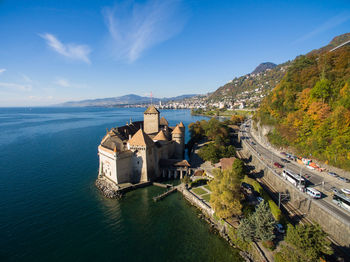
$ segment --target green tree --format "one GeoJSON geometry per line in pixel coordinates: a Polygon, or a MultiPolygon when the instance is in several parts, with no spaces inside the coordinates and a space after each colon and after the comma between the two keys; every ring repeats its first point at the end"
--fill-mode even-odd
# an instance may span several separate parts
{"type": "Polygon", "coordinates": [[[331,81],[328,80],[324,78],[320,80],[319,80],[311,90],[310,96],[313,98],[321,99],[323,103],[331,96],[332,90],[331,81]]]}
{"type": "Polygon", "coordinates": [[[309,224],[307,225],[298,225],[295,227],[289,224],[287,231],[287,235],[285,239],[287,245],[282,246],[281,251],[277,253],[275,257],[276,261],[280,262],[285,261],[300,262],[304,261],[306,262],[317,261],[321,257],[325,255],[330,255],[334,252],[331,247],[331,242],[327,239],[327,235],[321,228],[318,224],[309,224]]]}
{"type": "Polygon", "coordinates": [[[243,161],[240,159],[236,158],[233,163],[232,168],[233,171],[237,177],[241,180],[244,178],[245,172],[245,167],[243,161]]]}
{"type": "Polygon", "coordinates": [[[237,233],[238,237],[246,242],[251,242],[255,240],[255,234],[256,230],[255,228],[254,219],[253,215],[250,216],[241,220],[240,224],[237,230],[237,233]]]}
{"type": "Polygon", "coordinates": [[[274,238],[274,227],[276,222],[275,221],[269,208],[268,204],[264,201],[262,201],[258,206],[253,216],[254,217],[255,227],[256,230],[255,233],[256,238],[262,240],[262,241],[273,240],[274,238]]]}
{"type": "Polygon", "coordinates": [[[237,230],[238,236],[245,241],[250,242],[254,240],[270,241],[274,239],[274,229],[275,221],[267,204],[263,200],[257,207],[255,212],[249,217],[242,220],[240,225],[237,230]]]}
{"type": "Polygon", "coordinates": [[[221,153],[220,148],[213,143],[210,143],[199,149],[198,154],[203,160],[207,161],[211,161],[212,163],[216,163],[220,160],[221,156],[221,153]]]}

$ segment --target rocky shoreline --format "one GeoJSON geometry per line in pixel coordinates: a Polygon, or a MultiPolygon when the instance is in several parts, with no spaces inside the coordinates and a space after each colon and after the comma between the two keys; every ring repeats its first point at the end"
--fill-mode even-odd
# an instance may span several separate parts
{"type": "Polygon", "coordinates": [[[95,182],[95,185],[101,192],[106,198],[113,199],[120,199],[123,195],[124,194],[113,185],[104,179],[98,178],[97,179],[95,182]]]}
{"type": "MultiPolygon", "coordinates": [[[[184,187],[180,187],[178,191],[181,192],[184,197],[189,203],[197,208],[201,213],[198,214],[198,217],[205,220],[209,225],[212,232],[217,233],[225,240],[229,243],[230,246],[239,249],[232,241],[227,233],[226,227],[222,225],[213,218],[213,214],[209,211],[207,207],[200,205],[198,201],[196,201],[195,196],[194,196],[183,186],[184,187]]],[[[239,255],[247,262],[254,262],[253,255],[249,253],[242,250],[240,250],[239,255]]]]}
{"type": "MultiPolygon", "coordinates": [[[[230,246],[235,248],[238,249],[237,245],[236,247],[235,245],[227,234],[222,230],[220,230],[220,229],[216,222],[215,222],[210,218],[205,215],[206,214],[201,213],[197,215],[199,218],[205,220],[209,225],[212,233],[213,232],[219,234],[222,238],[228,242],[230,246]]],[[[242,258],[247,262],[252,262],[254,261],[252,255],[244,251],[240,250],[239,253],[242,258]]]]}

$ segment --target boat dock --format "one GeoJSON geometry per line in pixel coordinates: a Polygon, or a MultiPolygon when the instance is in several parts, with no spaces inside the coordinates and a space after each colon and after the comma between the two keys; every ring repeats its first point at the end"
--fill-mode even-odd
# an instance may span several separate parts
{"type": "Polygon", "coordinates": [[[164,198],[174,192],[177,191],[177,186],[175,187],[173,187],[165,192],[155,197],[153,197],[154,202],[156,202],[164,198]]]}

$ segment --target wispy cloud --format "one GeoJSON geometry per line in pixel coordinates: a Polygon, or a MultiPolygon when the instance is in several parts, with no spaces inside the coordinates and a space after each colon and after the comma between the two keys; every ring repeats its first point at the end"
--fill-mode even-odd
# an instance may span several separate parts
{"type": "Polygon", "coordinates": [[[4,68],[0,68],[0,75],[6,71],[6,69],[4,68]]]}
{"type": "Polygon", "coordinates": [[[67,79],[60,77],[56,79],[53,83],[58,86],[68,88],[86,88],[86,86],[84,85],[73,83],[72,83],[67,79]]]}
{"type": "Polygon", "coordinates": [[[71,83],[66,79],[62,78],[58,78],[54,83],[55,84],[62,87],[71,87],[71,83]]]}
{"type": "Polygon", "coordinates": [[[181,31],[185,23],[185,13],[182,9],[182,0],[149,0],[142,4],[136,3],[132,1],[127,1],[121,4],[117,4],[113,7],[105,7],[102,11],[110,36],[113,55],[119,60],[124,60],[132,62],[138,59],[145,50],[159,43],[169,39],[181,31]]]}
{"type": "Polygon", "coordinates": [[[24,81],[28,83],[32,83],[33,81],[30,77],[24,74],[21,75],[24,81]]]}
{"type": "Polygon", "coordinates": [[[40,34],[41,37],[46,40],[47,45],[55,51],[60,54],[64,56],[73,60],[79,60],[89,64],[91,63],[89,57],[89,55],[91,51],[90,47],[86,45],[78,45],[73,43],[65,44],[63,43],[56,37],[52,34],[46,33],[44,34],[40,34]]]}
{"type": "Polygon", "coordinates": [[[329,30],[346,22],[350,19],[350,13],[346,12],[347,13],[342,13],[328,20],[324,23],[322,24],[312,31],[301,37],[295,40],[292,44],[296,44],[307,40],[325,31],[329,30]]]}
{"type": "Polygon", "coordinates": [[[27,85],[14,83],[4,82],[0,82],[0,88],[15,90],[20,91],[30,91],[32,90],[32,86],[31,85],[27,85]]]}

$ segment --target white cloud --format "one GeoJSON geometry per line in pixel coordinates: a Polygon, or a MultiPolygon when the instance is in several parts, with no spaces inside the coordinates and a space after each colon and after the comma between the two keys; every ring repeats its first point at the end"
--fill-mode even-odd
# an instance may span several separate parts
{"type": "Polygon", "coordinates": [[[30,83],[34,82],[33,81],[31,78],[24,74],[22,74],[22,78],[23,78],[25,82],[30,83]]]}
{"type": "Polygon", "coordinates": [[[2,82],[0,82],[0,88],[10,89],[20,91],[30,91],[32,90],[32,86],[30,85],[26,85],[14,83],[2,82]]]}
{"type": "Polygon", "coordinates": [[[185,23],[185,13],[181,8],[182,1],[178,0],[148,0],[143,4],[135,3],[130,1],[115,5],[114,7],[107,7],[103,9],[103,14],[110,36],[113,54],[117,59],[127,60],[128,62],[132,62],[138,59],[145,50],[172,37],[181,31],[185,23]]]}
{"type": "Polygon", "coordinates": [[[8,71],[4,68],[0,68],[0,75],[6,71],[8,71]]]}
{"type": "Polygon", "coordinates": [[[48,46],[58,53],[68,58],[75,60],[79,60],[89,64],[91,63],[89,57],[89,55],[91,51],[90,47],[86,45],[79,45],[71,43],[69,44],[64,44],[53,35],[48,33],[44,33],[46,34],[40,34],[41,37],[46,40],[48,46]]]}
{"type": "Polygon", "coordinates": [[[342,13],[328,20],[312,31],[301,37],[295,40],[293,43],[294,44],[307,40],[325,31],[329,30],[346,22],[350,19],[350,14],[348,13],[342,13]]]}
{"type": "Polygon", "coordinates": [[[53,83],[58,86],[66,88],[86,88],[86,85],[82,84],[72,83],[67,79],[59,77],[59,78],[56,79],[53,83]]]}
{"type": "Polygon", "coordinates": [[[54,83],[55,84],[62,87],[71,87],[71,86],[70,82],[66,79],[62,78],[58,78],[54,83]]]}

